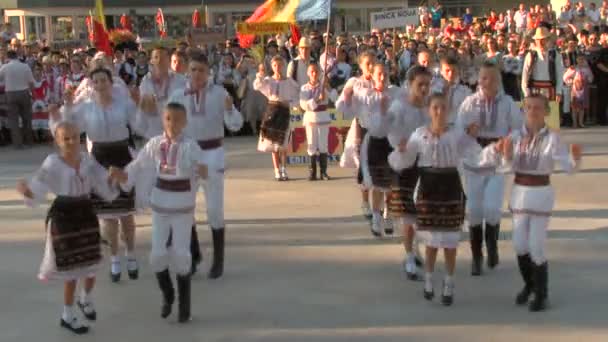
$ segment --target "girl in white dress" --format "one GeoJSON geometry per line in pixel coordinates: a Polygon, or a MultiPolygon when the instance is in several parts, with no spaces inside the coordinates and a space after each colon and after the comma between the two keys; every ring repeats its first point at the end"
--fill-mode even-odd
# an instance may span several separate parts
{"type": "Polygon", "coordinates": [[[87,333],[89,328],[76,316],[73,307],[78,279],[83,283],[83,291],[77,302],[87,320],[96,320],[96,312],[93,305],[92,294],[96,279],[95,274],[102,258],[100,243],[99,224],[89,194],[93,191],[105,200],[110,201],[118,196],[118,190],[110,187],[106,170],[87,154],[80,151],[79,129],[74,125],[65,121],[57,124],[55,130],[55,141],[59,149],[58,153],[54,153],[49,155],[29,183],[22,179],[17,185],[17,191],[23,195],[28,205],[45,200],[47,194],[52,192],[56,197],[48,212],[46,223],[46,241],[43,261],[40,266],[39,279],[46,281],[51,279],[64,280],[64,306],[59,325],[77,334],[87,333]]]}
{"type": "Polygon", "coordinates": [[[454,285],[453,277],[456,263],[456,253],[461,235],[461,230],[465,214],[465,197],[458,170],[459,163],[466,156],[480,155],[481,149],[474,137],[479,126],[471,124],[466,131],[456,128],[449,128],[448,120],[447,99],[442,95],[437,94],[430,97],[429,108],[430,124],[418,128],[407,140],[403,139],[396,151],[389,156],[389,164],[398,172],[417,163],[420,178],[416,198],[416,222],[417,236],[426,244],[424,297],[429,301],[434,297],[433,282],[433,275],[438,249],[444,249],[446,273],[444,281],[441,301],[443,305],[451,305],[453,301],[454,285]]]}

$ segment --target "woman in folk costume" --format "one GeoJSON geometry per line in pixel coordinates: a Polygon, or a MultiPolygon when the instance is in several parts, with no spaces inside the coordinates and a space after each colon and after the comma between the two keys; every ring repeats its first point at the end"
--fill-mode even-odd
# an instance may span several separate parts
{"type": "Polygon", "coordinates": [[[227,92],[235,99],[238,99],[237,94],[237,89],[240,82],[240,75],[235,65],[234,56],[232,53],[225,53],[223,56],[222,61],[218,67],[218,71],[215,75],[215,84],[219,85],[224,87],[227,92]]]}
{"type": "MultiPolygon", "coordinates": [[[[407,88],[396,95],[389,108],[389,114],[385,123],[389,130],[388,138],[393,149],[397,149],[402,141],[407,141],[414,131],[428,122],[427,109],[427,103],[432,75],[429,69],[421,66],[413,66],[407,74],[407,88]]],[[[421,260],[416,255],[414,246],[415,234],[414,225],[416,218],[416,209],[414,205],[414,193],[418,178],[418,172],[415,164],[410,167],[405,168],[394,175],[388,202],[389,214],[394,218],[398,219],[404,235],[403,242],[406,253],[403,264],[403,268],[409,280],[419,280],[418,266],[421,266],[421,260]]]]}
{"type": "Polygon", "coordinates": [[[362,201],[361,208],[364,216],[368,219],[372,219],[372,210],[369,202],[370,198],[369,189],[365,187],[363,180],[362,166],[359,158],[361,144],[365,137],[369,126],[369,113],[362,111],[360,102],[353,95],[353,90],[356,86],[359,89],[374,89],[374,83],[372,79],[373,66],[376,59],[375,54],[371,52],[365,52],[359,55],[359,67],[361,71],[361,77],[351,77],[345,85],[343,90],[336,103],[336,107],[339,112],[342,112],[345,118],[353,118],[353,122],[349,131],[346,141],[353,143],[345,146],[345,150],[340,163],[356,164],[358,169],[357,182],[361,187],[362,201]],[[347,159],[354,159],[354,162],[348,162],[347,159]]]}
{"type": "Polygon", "coordinates": [[[456,256],[465,214],[465,197],[458,170],[461,160],[467,155],[471,163],[474,158],[479,166],[483,166],[480,156],[481,149],[474,138],[477,131],[477,123],[471,123],[466,132],[458,128],[450,128],[448,121],[449,117],[446,98],[441,94],[431,95],[429,107],[430,124],[420,127],[407,139],[402,140],[397,150],[390,155],[389,160],[391,167],[398,171],[416,164],[419,172],[419,181],[416,199],[416,227],[418,236],[426,244],[424,297],[428,300],[433,300],[434,294],[433,275],[438,249],[444,249],[446,274],[443,282],[441,304],[446,305],[453,304],[454,288],[453,278],[456,262],[456,256]]]}
{"type": "Polygon", "coordinates": [[[52,126],[55,130],[55,141],[58,147],[58,152],[49,155],[29,183],[20,180],[16,188],[25,198],[29,205],[45,200],[47,194],[51,193],[56,196],[48,212],[46,222],[46,240],[44,254],[39,274],[40,280],[64,280],[64,306],[59,325],[77,334],[87,333],[89,329],[74,312],[74,305],[77,283],[80,279],[82,286],[82,293],[76,301],[86,319],[95,321],[97,317],[92,295],[96,280],[95,275],[102,258],[98,220],[89,197],[90,192],[94,192],[109,202],[119,195],[118,189],[110,188],[108,172],[90,156],[80,151],[79,128],[68,122],[62,121],[52,126]]]}
{"type": "MultiPolygon", "coordinates": [[[[482,272],[483,255],[482,248],[484,237],[484,222],[485,224],[485,238],[487,253],[487,266],[492,269],[498,265],[499,261],[497,241],[498,241],[502,211],[504,187],[504,175],[496,172],[495,168],[491,166],[480,167],[465,160],[463,164],[466,187],[468,216],[472,257],[472,275],[479,276],[482,272]]],[[[507,95],[501,89],[500,71],[495,64],[484,63],[480,70],[478,91],[465,99],[459,110],[457,124],[462,130],[475,122],[479,127],[478,143],[484,147],[509,134],[511,130],[518,128],[521,124],[521,111],[518,105],[507,95]]]]}
{"type": "Polygon", "coordinates": [[[126,167],[125,171],[115,168],[110,171],[112,178],[118,180],[125,190],[134,186],[137,177],[144,173],[153,173],[156,180],[155,185],[150,193],[150,205],[152,209],[152,247],[150,258],[163,298],[161,317],[166,318],[170,315],[175,297],[175,291],[169,269],[170,264],[175,266],[179,307],[178,314],[178,323],[184,323],[190,320],[191,294],[191,270],[190,239],[196,201],[197,183],[199,178],[206,179],[208,168],[203,161],[205,157],[197,142],[184,134],[187,122],[187,110],[182,104],[169,102],[163,114],[164,134],[151,139],[138,154],[137,158],[126,167]],[[167,244],[170,234],[172,238],[172,253],[170,253],[167,244]]]}
{"type": "MultiPolygon", "coordinates": [[[[126,83],[121,78],[114,74],[115,70],[111,57],[106,56],[104,52],[98,52],[90,62],[88,72],[96,69],[103,68],[110,70],[112,77],[112,92],[115,98],[126,98],[130,96],[130,91],[126,83]]],[[[77,104],[83,101],[90,99],[95,91],[95,86],[93,80],[89,77],[87,77],[81,81],[74,93],[74,103],[77,104]]]]}
{"type": "MultiPolygon", "coordinates": [[[[129,143],[129,130],[127,126],[135,127],[135,120],[136,106],[130,97],[117,97],[113,91],[113,79],[110,71],[104,67],[92,70],[89,77],[94,87],[94,91],[91,97],[74,105],[73,93],[65,92],[65,103],[62,109],[62,119],[75,123],[78,128],[87,135],[92,156],[105,168],[112,166],[125,167],[132,159],[129,143]]],[[[126,246],[125,256],[127,260],[127,270],[130,279],[138,279],[138,264],[134,253],[135,243],[135,224],[134,217],[135,207],[134,192],[121,192],[120,197],[110,203],[104,203],[98,198],[93,198],[94,207],[102,222],[105,237],[109,240],[111,255],[111,264],[110,277],[113,282],[118,282],[121,277],[121,260],[118,254],[119,245],[118,240],[118,230],[120,224],[122,240],[126,246]]]]}
{"type": "Polygon", "coordinates": [[[262,152],[272,152],[272,158],[276,181],[284,181],[288,180],[286,165],[287,149],[290,136],[290,107],[299,100],[299,96],[300,88],[297,82],[290,78],[286,78],[284,72],[284,66],[285,62],[283,58],[279,56],[274,56],[271,61],[273,76],[266,76],[265,65],[260,65],[256,79],[253,84],[253,88],[263,94],[268,100],[267,110],[264,115],[260,129],[260,140],[258,144],[258,150],[262,152]]]}
{"type": "Polygon", "coordinates": [[[509,206],[513,216],[513,244],[517,257],[519,269],[524,282],[524,288],[517,294],[516,301],[517,305],[524,305],[528,303],[530,295],[535,295],[529,305],[529,311],[541,311],[546,308],[548,295],[548,267],[545,249],[548,225],[555,200],[554,190],[550,183],[550,176],[554,171],[554,164],[559,163],[562,169],[568,173],[572,173],[580,168],[581,160],[581,146],[574,145],[567,146],[562,142],[558,133],[547,129],[545,118],[550,112],[548,99],[542,95],[534,94],[524,100],[525,122],[520,129],[516,130],[495,145],[493,157],[496,164],[506,164],[515,174],[509,206]]]}
{"type": "Polygon", "coordinates": [[[374,87],[370,89],[363,85],[356,84],[353,90],[353,96],[360,104],[361,111],[367,113],[367,132],[361,144],[360,160],[363,183],[366,189],[370,189],[371,193],[372,209],[371,232],[375,237],[381,237],[385,228],[382,211],[385,207],[385,196],[390,190],[392,178],[392,172],[388,163],[388,155],[393,150],[388,139],[388,127],[383,119],[387,114],[388,107],[391,102],[391,93],[387,87],[388,77],[384,64],[378,63],[373,66],[372,79],[374,83],[374,87]]]}
{"type": "Polygon", "coordinates": [[[205,55],[193,55],[190,61],[189,68],[190,81],[185,88],[175,91],[170,97],[169,102],[179,103],[186,108],[188,116],[188,124],[185,131],[187,136],[197,141],[202,151],[202,155],[209,169],[208,178],[202,185],[204,191],[207,217],[212,232],[214,252],[214,259],[208,277],[212,279],[216,279],[222,276],[224,267],[225,228],[224,213],[224,174],[225,170],[224,127],[233,132],[237,131],[242,127],[243,121],[242,116],[234,106],[232,98],[223,87],[214,84],[209,74],[210,68],[205,55]]]}
{"type": "Polygon", "coordinates": [[[324,180],[329,180],[330,178],[327,173],[328,159],[328,148],[329,126],[331,122],[331,118],[328,109],[329,98],[334,102],[337,98],[337,94],[335,90],[329,88],[329,81],[325,79],[321,81],[319,64],[311,63],[308,67],[308,76],[309,82],[302,86],[300,94],[300,107],[305,111],[304,115],[303,124],[306,129],[306,134],[308,145],[307,151],[310,158],[309,181],[317,180],[317,159],[320,167],[319,179],[324,180]]]}

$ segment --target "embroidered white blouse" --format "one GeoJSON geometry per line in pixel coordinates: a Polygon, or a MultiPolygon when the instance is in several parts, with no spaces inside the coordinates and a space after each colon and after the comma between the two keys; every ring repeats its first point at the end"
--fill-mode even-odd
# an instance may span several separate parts
{"type": "MultiPolygon", "coordinates": [[[[63,120],[74,122],[81,132],[86,132],[88,139],[93,142],[112,142],[124,140],[129,138],[128,124],[134,130],[136,126],[136,106],[129,96],[120,98],[113,96],[111,105],[106,108],[102,108],[92,97],[86,100],[68,107],[63,105],[61,112],[63,120]]],[[[55,123],[51,118],[50,122],[51,128],[55,123]]]]}
{"type": "Polygon", "coordinates": [[[170,192],[153,187],[148,189],[136,189],[145,195],[149,195],[150,205],[154,211],[165,213],[187,213],[194,210],[197,189],[198,165],[205,165],[203,152],[195,141],[188,137],[183,136],[173,142],[162,135],[150,139],[137,156],[124,170],[128,175],[128,181],[121,185],[125,191],[136,185],[137,178],[142,177],[150,178],[150,176],[168,180],[178,180],[189,179],[191,183],[191,188],[189,192],[170,192]]]}
{"type": "Polygon", "coordinates": [[[281,80],[276,80],[271,77],[263,77],[265,78],[256,77],[253,83],[254,90],[261,92],[271,102],[278,102],[287,103],[291,106],[295,106],[298,105],[300,88],[299,84],[292,79],[289,78],[281,80]]]}
{"type": "Polygon", "coordinates": [[[92,192],[94,192],[104,199],[110,201],[116,198],[119,193],[117,188],[110,186],[106,169],[101,166],[94,158],[85,153],[80,153],[81,162],[78,170],[66,164],[58,154],[54,153],[48,156],[29,182],[29,187],[34,196],[34,202],[25,200],[29,205],[46,200],[47,193],[51,193],[57,196],[71,196],[76,197],[83,196],[87,196],[92,192]]]}
{"type": "Polygon", "coordinates": [[[314,111],[320,106],[327,106],[330,100],[334,103],[337,98],[337,94],[334,88],[327,92],[327,96],[323,102],[316,102],[322,90],[320,83],[313,87],[310,83],[306,83],[301,87],[300,98],[300,106],[305,112],[303,122],[304,125],[311,123],[322,124],[329,124],[331,121],[330,113],[326,110],[317,112],[314,111]]]}
{"type": "Polygon", "coordinates": [[[187,80],[184,76],[170,71],[168,80],[166,80],[161,84],[155,83],[150,72],[142,80],[140,87],[140,94],[142,98],[146,95],[152,95],[156,97],[157,108],[157,112],[153,113],[146,113],[139,109],[138,108],[137,123],[137,130],[143,133],[144,137],[149,138],[162,134],[163,130],[162,123],[162,113],[168,102],[170,96],[177,90],[182,89],[186,86],[187,80]]]}

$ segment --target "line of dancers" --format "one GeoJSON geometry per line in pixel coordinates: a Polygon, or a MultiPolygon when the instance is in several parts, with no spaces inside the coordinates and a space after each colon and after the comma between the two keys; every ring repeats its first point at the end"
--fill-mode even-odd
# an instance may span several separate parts
{"type": "MultiPolygon", "coordinates": [[[[363,77],[351,79],[336,102],[338,109],[354,119],[343,158],[354,158],[359,167],[357,180],[361,187],[364,213],[371,215],[371,231],[376,237],[388,233],[382,223],[393,217],[404,231],[405,270],[410,279],[418,279],[420,263],[413,244],[416,238],[425,245],[423,297],[431,301],[435,297],[434,268],[439,248],[444,250],[446,271],[442,284],[441,303],[450,306],[454,300],[456,254],[466,211],[469,215],[473,276],[482,274],[484,227],[489,269],[499,264],[497,241],[506,169],[516,173],[509,206],[513,216],[513,241],[524,286],[516,298],[517,304],[529,304],[530,311],[541,311],[547,306],[548,269],[544,246],[555,195],[549,179],[556,161],[569,173],[580,168],[581,147],[562,144],[557,133],[548,129],[544,120],[549,111],[547,98],[532,94],[524,100],[524,118],[513,100],[500,90],[500,72],[494,64],[484,64],[480,72],[478,91],[455,103],[458,89],[455,61],[442,60],[441,92],[431,93],[433,75],[425,66],[415,66],[408,73],[405,88],[388,88],[385,65],[375,63],[375,56],[365,52],[359,57],[363,77]]],[[[138,266],[134,254],[133,212],[138,206],[152,209],[153,228],[150,258],[162,296],[161,317],[168,318],[177,296],[168,266],[175,265],[179,323],[191,320],[191,276],[195,269],[197,240],[193,226],[198,184],[204,189],[209,223],[213,233],[214,261],[208,276],[214,280],[223,274],[225,235],[224,212],[224,126],[236,132],[244,123],[226,90],[209,82],[209,65],[203,54],[190,59],[189,78],[175,83],[180,75],[151,71],[149,85],[130,95],[103,62],[89,74],[90,94],[75,101],[73,92],[66,92],[63,108],[52,107],[50,123],[58,151],[48,156],[30,182],[20,181],[16,188],[31,204],[44,199],[49,192],[57,196],[48,211],[45,252],[38,277],[64,280],[64,306],[59,325],[79,335],[90,330],[74,311],[75,303],[88,321],[97,320],[92,294],[95,284],[95,275],[101,261],[100,223],[115,235],[120,224],[127,247],[127,271],[132,280],[138,277],[138,266]],[[145,128],[148,142],[135,156],[129,143],[129,128],[145,128]],[[85,131],[89,140],[88,154],[80,151],[78,136],[85,131]],[[82,282],[82,291],[76,299],[77,282],[82,282]]],[[[308,82],[299,88],[281,74],[283,60],[278,57],[272,60],[275,77],[265,77],[262,69],[253,85],[271,100],[262,127],[258,148],[272,153],[277,179],[287,179],[284,163],[284,148],[288,138],[289,104],[297,99],[310,116],[313,154],[320,152],[321,178],[327,178],[325,145],[327,100],[336,97],[320,80],[318,64],[307,65],[308,82]]],[[[153,51],[153,63],[163,70],[169,55],[163,48],[153,51]]],[[[120,262],[113,247],[110,276],[114,282],[120,278],[120,262]]]]}

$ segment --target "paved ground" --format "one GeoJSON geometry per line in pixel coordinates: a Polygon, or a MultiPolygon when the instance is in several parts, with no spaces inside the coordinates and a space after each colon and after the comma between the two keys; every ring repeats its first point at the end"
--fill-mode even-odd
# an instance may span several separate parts
{"type": "MultiPolygon", "coordinates": [[[[148,216],[138,216],[138,253],[142,262],[141,280],[111,284],[103,268],[95,297],[99,318],[87,340],[92,341],[254,341],[431,341],[450,339],[456,341],[608,341],[608,211],[604,185],[608,180],[608,129],[564,130],[565,140],[584,144],[586,155],[582,172],[574,177],[561,174],[554,177],[558,198],[549,240],[551,311],[533,315],[511,303],[520,283],[510,241],[510,218],[505,212],[501,248],[502,263],[497,270],[475,279],[469,276],[470,255],[467,244],[461,245],[457,272],[455,305],[449,308],[423,300],[421,283],[408,282],[400,272],[402,250],[397,239],[375,240],[370,237],[366,223],[359,217],[359,196],[349,170],[330,169],[336,181],[311,183],[304,181],[304,168],[291,168],[291,176],[297,180],[280,184],[273,181],[269,156],[254,152],[254,139],[238,138],[228,140],[228,179],[226,183],[226,215],[229,225],[226,274],[220,281],[210,281],[200,275],[193,282],[193,322],[185,326],[178,325],[173,317],[166,322],[159,319],[159,295],[153,275],[144,261],[149,250],[150,220],[148,216]]],[[[0,148],[0,341],[66,341],[78,339],[57,327],[61,306],[61,283],[38,283],[36,273],[42,253],[44,208],[27,210],[12,189],[17,179],[31,174],[51,148],[37,148],[26,152],[0,148]]],[[[204,267],[208,267],[210,232],[201,223],[199,227],[205,250],[204,267]]],[[[206,216],[201,212],[197,217],[204,222],[206,216]]]]}

